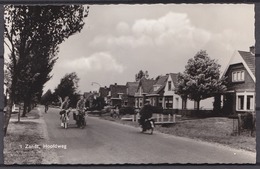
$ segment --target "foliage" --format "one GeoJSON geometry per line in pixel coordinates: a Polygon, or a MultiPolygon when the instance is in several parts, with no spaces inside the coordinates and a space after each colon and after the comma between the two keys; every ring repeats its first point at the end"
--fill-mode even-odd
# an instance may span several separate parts
{"type": "Polygon", "coordinates": [[[53,96],[51,90],[49,90],[51,89],[47,90],[45,94],[43,94],[43,96],[41,98],[41,103],[44,104],[51,104],[52,100],[53,100],[53,96]]]}
{"type": "Polygon", "coordinates": [[[60,97],[61,97],[63,101],[65,97],[68,96],[69,96],[71,103],[76,105],[78,99],[77,94],[78,96],[77,92],[78,84],[79,80],[80,80],[75,72],[71,72],[73,73],[66,74],[60,81],[60,82],[56,88],[55,87],[54,93],[54,97],[57,102],[59,96],[60,97]]]}
{"type": "Polygon", "coordinates": [[[149,77],[148,71],[145,71],[145,72],[142,70],[140,70],[135,76],[135,80],[138,81],[144,77],[147,78],[149,77]]]}
{"type": "Polygon", "coordinates": [[[25,114],[27,109],[34,102],[38,102],[42,94],[42,90],[45,83],[51,78],[50,73],[57,59],[58,47],[65,39],[82,29],[84,25],[83,19],[87,16],[88,11],[86,12],[83,6],[79,5],[57,6],[29,6],[21,5],[17,6],[13,5],[5,5],[5,14],[4,18],[5,22],[5,40],[4,42],[10,53],[6,61],[7,61],[6,66],[11,79],[8,86],[9,96],[8,109],[5,124],[5,132],[7,128],[10,116],[10,112],[13,102],[24,102],[24,112],[25,114]]]}
{"type": "Polygon", "coordinates": [[[215,59],[210,59],[210,58],[206,52],[207,51],[199,51],[194,57],[194,58],[189,59],[187,65],[186,64],[185,69],[184,73],[179,73],[178,78],[178,83],[175,90],[177,94],[178,94],[184,99],[188,98],[197,102],[197,109],[199,109],[199,104],[201,100],[214,96],[219,93],[225,92],[226,88],[224,79],[220,79],[220,66],[215,59]]]}
{"type": "Polygon", "coordinates": [[[93,100],[92,110],[93,109],[94,110],[102,110],[106,104],[105,105],[105,101],[103,97],[97,97],[97,98],[93,100]]]}

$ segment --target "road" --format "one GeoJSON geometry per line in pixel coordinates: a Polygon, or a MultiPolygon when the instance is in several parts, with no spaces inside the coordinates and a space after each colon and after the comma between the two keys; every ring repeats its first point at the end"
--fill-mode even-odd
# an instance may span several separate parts
{"type": "MultiPolygon", "coordinates": [[[[255,153],[234,149],[227,147],[209,143],[197,141],[190,139],[173,136],[156,132],[152,135],[140,133],[140,129],[126,125],[118,124],[114,122],[103,120],[96,117],[87,117],[87,126],[83,129],[76,128],[75,121],[71,118],[69,129],[63,129],[60,124],[58,109],[50,108],[47,114],[42,114],[46,124],[50,142],[49,144],[66,145],[66,149],[58,148],[55,149],[59,158],[60,164],[123,164],[127,163],[134,164],[142,164],[177,163],[181,164],[192,163],[255,163],[256,155],[255,153]]],[[[43,111],[42,107],[39,111],[43,111]]]]}

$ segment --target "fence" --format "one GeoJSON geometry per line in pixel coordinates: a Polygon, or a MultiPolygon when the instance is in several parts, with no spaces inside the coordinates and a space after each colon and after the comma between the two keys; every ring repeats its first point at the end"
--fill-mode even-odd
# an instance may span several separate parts
{"type": "Polygon", "coordinates": [[[247,112],[245,113],[240,113],[236,115],[234,115],[228,117],[233,119],[233,134],[236,135],[240,135],[242,131],[249,131],[252,137],[256,129],[256,116],[255,112],[247,112]]]}

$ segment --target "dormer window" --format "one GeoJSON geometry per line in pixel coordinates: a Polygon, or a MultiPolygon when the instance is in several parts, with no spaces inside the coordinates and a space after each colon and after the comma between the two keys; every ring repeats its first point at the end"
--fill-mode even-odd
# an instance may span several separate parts
{"type": "Polygon", "coordinates": [[[242,71],[236,71],[232,72],[232,82],[239,82],[244,81],[244,70],[240,70],[242,71]]]}
{"type": "Polygon", "coordinates": [[[161,87],[158,85],[154,85],[153,88],[154,86],[154,91],[156,91],[161,87]]]}
{"type": "Polygon", "coordinates": [[[168,91],[171,91],[172,85],[171,81],[168,81],[168,91]]]}

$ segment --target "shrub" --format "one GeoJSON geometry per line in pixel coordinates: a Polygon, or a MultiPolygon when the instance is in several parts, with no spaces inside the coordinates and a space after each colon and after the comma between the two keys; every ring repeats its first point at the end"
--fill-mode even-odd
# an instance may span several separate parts
{"type": "Polygon", "coordinates": [[[133,107],[123,107],[119,109],[119,114],[122,115],[127,115],[125,114],[134,115],[135,113],[135,108],[133,107]]]}
{"type": "Polygon", "coordinates": [[[255,117],[253,112],[247,112],[243,114],[241,114],[241,126],[240,124],[241,129],[251,130],[255,130],[256,115],[255,117]]]}

